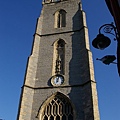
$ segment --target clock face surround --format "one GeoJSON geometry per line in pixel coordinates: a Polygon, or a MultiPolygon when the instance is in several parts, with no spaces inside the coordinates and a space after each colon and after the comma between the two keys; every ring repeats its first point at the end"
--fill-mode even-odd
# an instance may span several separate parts
{"type": "Polygon", "coordinates": [[[52,77],[51,80],[51,84],[54,86],[58,86],[63,84],[64,82],[64,77],[61,75],[56,75],[52,77]]]}

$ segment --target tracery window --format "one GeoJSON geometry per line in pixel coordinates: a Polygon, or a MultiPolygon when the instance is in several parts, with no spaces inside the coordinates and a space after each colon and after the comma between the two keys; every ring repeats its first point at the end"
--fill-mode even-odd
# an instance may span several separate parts
{"type": "Polygon", "coordinates": [[[67,27],[66,26],[66,11],[61,9],[62,10],[57,11],[55,14],[55,28],[67,27]]]}
{"type": "Polygon", "coordinates": [[[67,97],[65,97],[62,95],[56,94],[58,95],[54,95],[56,96],[52,99],[50,101],[44,108],[42,112],[43,112],[42,116],[40,120],[74,120],[73,116],[74,118],[73,112],[73,108],[67,97]]]}
{"type": "Polygon", "coordinates": [[[65,41],[61,39],[60,39],[54,43],[54,48],[53,63],[53,75],[56,74],[62,74],[63,76],[65,69],[65,41]]]}

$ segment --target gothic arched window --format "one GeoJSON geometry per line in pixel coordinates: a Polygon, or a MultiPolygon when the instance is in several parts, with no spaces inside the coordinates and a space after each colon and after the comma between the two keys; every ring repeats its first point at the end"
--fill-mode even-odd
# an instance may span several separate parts
{"type": "Polygon", "coordinates": [[[49,99],[49,103],[47,100],[46,103],[43,104],[43,107],[41,111],[39,111],[43,113],[40,113],[40,120],[74,120],[74,113],[73,108],[71,104],[69,99],[64,95],[63,94],[58,92],[57,94],[51,97],[51,99],[49,99]]]}
{"type": "Polygon", "coordinates": [[[60,10],[56,12],[55,15],[55,28],[67,27],[66,26],[66,11],[64,10],[60,10]]]}
{"type": "Polygon", "coordinates": [[[53,73],[51,74],[55,75],[56,74],[60,74],[64,75],[65,67],[65,41],[61,39],[60,39],[54,43],[54,47],[53,62],[53,73]]]}

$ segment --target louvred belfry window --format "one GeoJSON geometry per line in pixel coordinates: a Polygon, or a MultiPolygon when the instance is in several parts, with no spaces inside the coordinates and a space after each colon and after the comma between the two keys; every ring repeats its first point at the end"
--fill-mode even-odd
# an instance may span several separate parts
{"type": "Polygon", "coordinates": [[[60,10],[56,12],[55,15],[55,28],[67,27],[66,26],[66,11],[64,10],[60,10]]]}

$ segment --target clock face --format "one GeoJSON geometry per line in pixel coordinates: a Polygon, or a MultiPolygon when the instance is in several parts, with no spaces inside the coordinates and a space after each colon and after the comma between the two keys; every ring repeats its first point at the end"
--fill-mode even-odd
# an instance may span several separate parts
{"type": "Polygon", "coordinates": [[[64,83],[64,77],[61,75],[56,75],[52,77],[51,81],[52,85],[56,86],[61,85],[64,83]]]}

